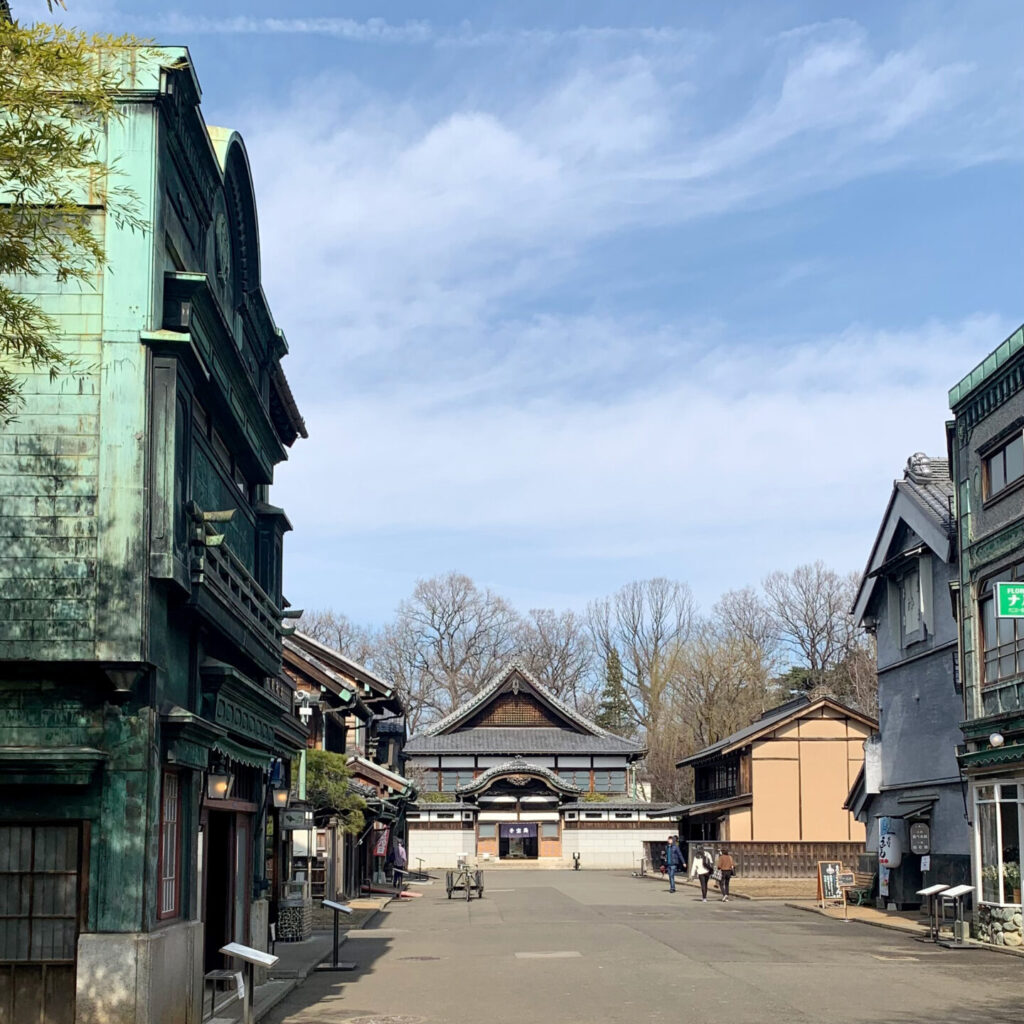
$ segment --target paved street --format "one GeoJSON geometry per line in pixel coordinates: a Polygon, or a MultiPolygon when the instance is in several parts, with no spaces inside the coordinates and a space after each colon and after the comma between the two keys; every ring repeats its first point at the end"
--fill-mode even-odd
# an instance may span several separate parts
{"type": "Polygon", "coordinates": [[[851,1022],[1016,1024],[1021,1018],[1024,960],[985,951],[955,952],[926,945],[893,931],[830,920],[773,903],[741,901],[699,903],[690,887],[671,895],[663,882],[633,879],[625,872],[494,871],[486,876],[487,892],[482,901],[447,900],[443,885],[422,888],[423,898],[388,908],[372,928],[352,933],[343,956],[360,964],[357,972],[314,975],[271,1013],[270,1024],[386,1021],[390,1024],[520,1024],[532,1020],[561,1023],[636,1024],[640,1021],[733,1024],[748,1022],[851,1022]]]}

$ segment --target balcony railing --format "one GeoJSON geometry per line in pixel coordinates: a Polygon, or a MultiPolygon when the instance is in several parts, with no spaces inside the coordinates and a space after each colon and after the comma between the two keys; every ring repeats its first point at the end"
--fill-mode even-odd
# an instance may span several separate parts
{"type": "Polygon", "coordinates": [[[223,542],[223,534],[217,534],[216,524],[227,520],[231,513],[204,512],[191,502],[189,512],[194,524],[191,559],[191,580],[193,587],[193,602],[269,676],[276,676],[281,666],[282,611],[257,583],[246,566],[223,542]]]}

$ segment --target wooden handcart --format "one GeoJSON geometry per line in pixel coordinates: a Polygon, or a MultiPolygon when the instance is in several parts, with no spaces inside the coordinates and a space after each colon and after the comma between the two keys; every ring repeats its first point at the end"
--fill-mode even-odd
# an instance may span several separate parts
{"type": "Polygon", "coordinates": [[[448,899],[451,899],[454,892],[464,893],[467,901],[471,900],[474,894],[479,898],[483,897],[484,891],[483,870],[472,868],[461,862],[457,868],[446,872],[446,887],[448,899]]]}

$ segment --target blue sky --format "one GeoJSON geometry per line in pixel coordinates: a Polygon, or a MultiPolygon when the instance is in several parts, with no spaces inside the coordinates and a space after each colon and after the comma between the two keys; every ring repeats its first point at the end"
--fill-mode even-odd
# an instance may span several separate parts
{"type": "MultiPolygon", "coordinates": [[[[334,606],[358,621],[382,623],[418,578],[457,568],[526,608],[579,608],[632,579],[660,574],[688,581],[706,607],[721,593],[818,557],[842,570],[862,567],[894,480],[913,451],[944,454],[945,392],[1021,321],[1022,49],[1024,10],[1018,2],[926,3],[259,3],[116,3],[69,0],[66,21],[190,46],[203,88],[206,121],[239,129],[249,145],[260,218],[265,291],[292,348],[285,366],[311,433],[280,471],[275,494],[296,525],[287,545],[287,596],[299,607],[334,606]]],[[[28,19],[45,5],[20,1],[14,13],[28,19]]]]}

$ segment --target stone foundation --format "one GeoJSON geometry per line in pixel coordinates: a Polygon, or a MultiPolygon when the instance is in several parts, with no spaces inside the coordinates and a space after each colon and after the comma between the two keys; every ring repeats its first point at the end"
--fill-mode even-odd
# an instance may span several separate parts
{"type": "Polygon", "coordinates": [[[1024,943],[1024,936],[1022,936],[1022,906],[1001,906],[983,903],[978,906],[977,917],[977,938],[984,942],[1020,948],[1024,943]]]}
{"type": "Polygon", "coordinates": [[[302,941],[309,938],[312,933],[312,903],[308,900],[282,900],[279,905],[277,928],[276,934],[278,942],[287,942],[302,941]]]}

